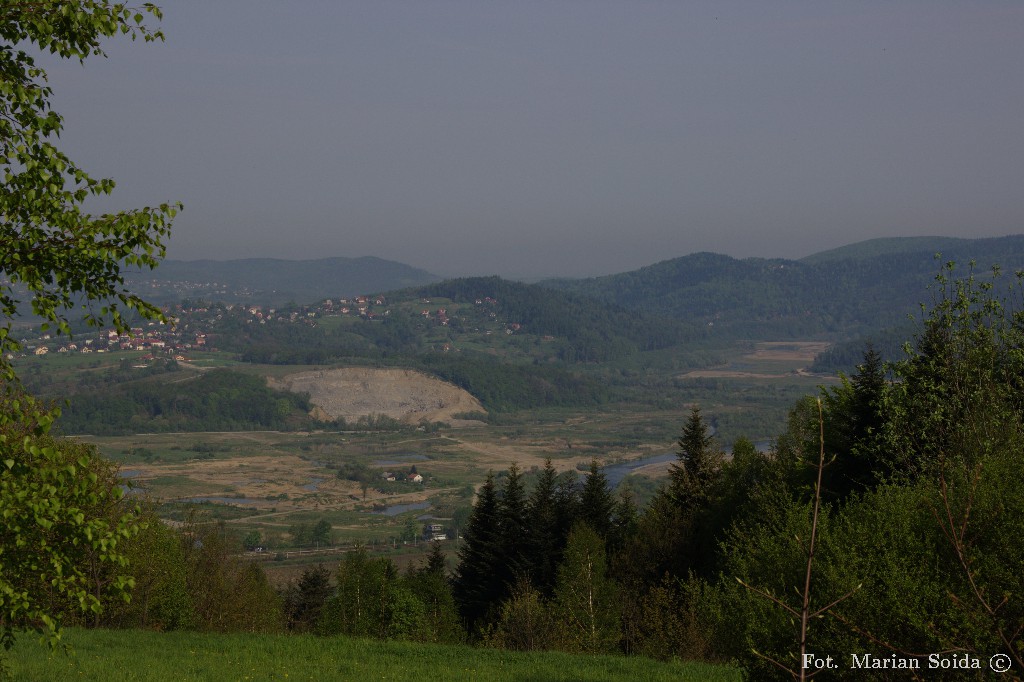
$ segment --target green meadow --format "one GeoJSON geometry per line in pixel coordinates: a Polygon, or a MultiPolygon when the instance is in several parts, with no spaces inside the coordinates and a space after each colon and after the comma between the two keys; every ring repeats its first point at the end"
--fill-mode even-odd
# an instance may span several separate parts
{"type": "Polygon", "coordinates": [[[700,663],[664,662],[638,657],[575,655],[556,652],[515,652],[493,649],[300,635],[265,635],[68,629],[63,636],[72,651],[52,650],[32,637],[22,637],[8,656],[13,679],[44,682],[99,680],[106,682],[168,682],[294,680],[373,680],[435,682],[461,680],[535,682],[620,681],[712,682],[742,679],[738,668],[700,663]]]}

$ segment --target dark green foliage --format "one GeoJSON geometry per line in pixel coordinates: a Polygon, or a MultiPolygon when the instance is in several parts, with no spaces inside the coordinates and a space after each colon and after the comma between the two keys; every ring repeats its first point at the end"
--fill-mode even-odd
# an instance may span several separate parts
{"type": "Polygon", "coordinates": [[[601,404],[611,399],[608,387],[593,379],[581,376],[557,367],[503,364],[495,361],[470,357],[454,358],[436,355],[422,357],[423,369],[466,390],[479,399],[488,410],[501,412],[555,405],[581,407],[601,404]]]}
{"type": "Polygon", "coordinates": [[[527,285],[503,280],[497,277],[448,280],[419,289],[415,292],[425,297],[444,297],[455,301],[471,303],[476,300],[491,299],[495,309],[506,319],[520,323],[528,333],[565,338],[565,344],[560,359],[568,363],[587,362],[602,362],[623,357],[633,352],[671,347],[696,336],[693,329],[679,322],[637,313],[632,310],[556,291],[535,285],[527,285]]]}
{"type": "Polygon", "coordinates": [[[845,341],[839,341],[817,355],[809,369],[811,372],[832,375],[839,373],[853,374],[857,372],[857,367],[864,361],[864,349],[869,346],[877,352],[883,361],[894,362],[904,357],[904,344],[917,332],[917,325],[911,321],[895,327],[871,333],[867,338],[861,337],[845,341]]]}
{"type": "Polygon", "coordinates": [[[447,563],[439,542],[434,542],[426,563],[420,568],[411,572],[404,580],[413,595],[423,604],[424,626],[416,638],[421,641],[444,643],[455,643],[465,641],[465,632],[461,625],[450,582],[448,578],[447,563]]]}
{"type": "Polygon", "coordinates": [[[223,524],[207,522],[192,518],[185,525],[182,534],[185,564],[187,568],[187,589],[192,601],[194,616],[193,624],[197,629],[221,632],[272,632],[282,629],[283,619],[281,603],[258,563],[248,562],[236,555],[237,539],[229,536],[223,524]]]}
{"type": "Polygon", "coordinates": [[[531,651],[551,649],[558,645],[558,628],[554,620],[553,610],[542,594],[527,581],[523,580],[515,585],[509,598],[502,603],[496,623],[485,635],[485,641],[490,646],[517,651],[531,651]]]}
{"type": "Polygon", "coordinates": [[[560,532],[558,507],[556,498],[557,488],[557,475],[550,458],[545,461],[545,465],[530,496],[527,509],[528,529],[526,546],[530,571],[530,584],[546,597],[550,597],[553,592],[557,568],[564,545],[564,537],[560,532]]]}
{"type": "Polygon", "coordinates": [[[455,597],[468,632],[473,633],[505,592],[505,586],[500,577],[500,548],[503,543],[500,531],[500,515],[498,497],[493,475],[489,474],[480,490],[467,524],[462,533],[462,543],[459,549],[459,564],[453,585],[455,597]]]}
{"type": "Polygon", "coordinates": [[[811,257],[799,261],[753,258],[740,260],[718,254],[698,253],[654,264],[634,271],[592,279],[549,281],[545,285],[629,308],[699,324],[716,338],[802,339],[821,335],[861,336],[901,325],[920,303],[920,293],[934,276],[936,251],[957,262],[1003,263],[1009,271],[1024,267],[1024,237],[1018,235],[993,239],[916,241],[899,244],[894,252],[884,252],[867,242],[827,256],[811,257]]]}
{"type": "Polygon", "coordinates": [[[513,463],[509,468],[505,477],[498,503],[498,517],[499,543],[496,547],[498,578],[504,589],[495,601],[501,601],[511,592],[511,588],[519,579],[529,574],[529,533],[527,500],[521,474],[517,465],[513,463]]]}
{"type": "Polygon", "coordinates": [[[720,471],[723,455],[710,434],[698,407],[694,406],[677,442],[677,463],[673,463],[670,468],[670,484],[667,492],[671,499],[685,512],[701,508],[707,504],[712,487],[720,471]]]}
{"type": "Polygon", "coordinates": [[[633,490],[627,485],[620,485],[618,489],[618,498],[615,502],[613,512],[610,531],[607,538],[607,543],[610,550],[617,550],[622,547],[636,534],[639,516],[639,511],[635,503],[633,490]]]}
{"type": "Polygon", "coordinates": [[[578,517],[579,521],[585,523],[604,540],[608,538],[612,530],[615,507],[615,499],[608,485],[606,477],[600,468],[596,460],[592,460],[589,472],[580,495],[580,501],[578,517]]]}
{"type": "Polygon", "coordinates": [[[332,525],[325,519],[320,519],[313,527],[311,533],[311,539],[314,545],[332,545],[331,538],[332,525]]]}
{"type": "Polygon", "coordinates": [[[91,433],[109,435],[135,432],[240,430],[253,429],[285,429],[304,422],[310,406],[307,396],[269,389],[263,378],[218,368],[185,381],[164,383],[154,381],[129,384],[112,393],[73,397],[60,422],[61,428],[68,433],[91,433]]]}
{"type": "Polygon", "coordinates": [[[290,582],[286,588],[282,597],[285,622],[288,630],[298,632],[308,632],[313,630],[319,621],[324,606],[334,590],[330,583],[330,571],[324,566],[319,564],[304,570],[297,583],[290,582]]]}
{"type": "Polygon", "coordinates": [[[347,552],[336,573],[337,591],[324,606],[318,627],[321,634],[437,642],[459,642],[464,638],[450,588],[445,576],[428,567],[411,571],[409,575],[401,578],[391,559],[370,557],[364,548],[347,552]]]}
{"type": "Polygon", "coordinates": [[[824,488],[826,499],[845,499],[850,493],[865,491],[880,481],[889,479],[894,472],[886,469],[881,440],[884,417],[882,410],[888,384],[880,355],[870,345],[864,353],[864,360],[850,380],[844,380],[841,386],[824,394],[824,415],[826,427],[825,441],[826,451],[835,459],[825,470],[824,488]]]}
{"type": "MultiPolygon", "coordinates": [[[[990,285],[969,278],[953,281],[950,269],[938,278],[938,301],[927,317],[921,337],[907,359],[889,366],[897,381],[888,383],[871,352],[855,378],[827,396],[826,446],[837,449],[836,468],[846,479],[833,475],[831,492],[838,503],[821,509],[811,610],[848,595],[823,619],[813,621],[809,650],[924,656],[938,651],[962,651],[986,659],[997,651],[1022,663],[1021,624],[1024,620],[1020,545],[1006,540],[1023,532],[1024,487],[1020,486],[1024,432],[1019,387],[1020,313],[1008,313],[990,285]],[[874,458],[867,467],[856,458],[865,453],[874,458]]],[[[806,461],[813,430],[810,411],[799,405],[771,460],[762,465],[748,459],[741,478],[757,477],[761,502],[735,518],[723,546],[724,576],[734,575],[781,597],[801,583],[807,548],[793,537],[806,538],[810,521],[805,477],[798,472],[806,461]]],[[[788,615],[768,600],[729,583],[727,576],[720,585],[717,614],[708,628],[721,656],[739,656],[753,677],[768,679],[779,672],[769,661],[750,653],[753,649],[792,666],[796,646],[788,615]]],[[[857,672],[844,669],[835,674],[857,680],[857,672]]],[[[935,674],[959,680],[962,671],[935,674]]]]}
{"type": "MultiPolygon", "coordinates": [[[[1024,360],[1021,356],[1022,337],[1021,312],[1010,313],[1005,308],[1005,295],[997,295],[992,282],[976,280],[973,274],[964,279],[955,279],[950,265],[937,280],[939,300],[930,312],[916,346],[907,359],[893,365],[892,370],[896,380],[883,407],[888,413],[884,441],[889,471],[915,476],[934,472],[945,462],[958,462],[969,466],[984,452],[1005,447],[1004,439],[1013,432],[1024,413],[1024,360]],[[966,453],[977,453],[969,460],[966,453]]],[[[1019,295],[1019,290],[1011,290],[1007,295],[1019,295]]]]}

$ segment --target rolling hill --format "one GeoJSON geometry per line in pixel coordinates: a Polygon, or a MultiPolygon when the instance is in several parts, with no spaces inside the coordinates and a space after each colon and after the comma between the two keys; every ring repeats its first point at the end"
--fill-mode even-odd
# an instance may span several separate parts
{"type": "Polygon", "coordinates": [[[740,260],[719,254],[699,253],[657,263],[631,272],[583,280],[548,280],[543,285],[656,315],[662,315],[710,327],[719,338],[782,339],[799,338],[848,339],[899,325],[932,297],[927,289],[946,260],[958,263],[957,273],[967,274],[970,260],[976,262],[975,275],[990,278],[992,265],[1000,265],[1005,273],[1024,268],[1024,235],[987,239],[921,238],[871,240],[795,260],[750,258],[740,260]]]}

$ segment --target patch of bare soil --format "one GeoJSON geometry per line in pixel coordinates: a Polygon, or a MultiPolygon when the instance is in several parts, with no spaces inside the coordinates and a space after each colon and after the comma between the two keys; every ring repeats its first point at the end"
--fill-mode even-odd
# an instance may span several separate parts
{"type": "Polygon", "coordinates": [[[804,363],[811,364],[815,357],[830,346],[829,342],[791,341],[757,343],[754,351],[742,356],[741,360],[749,362],[761,361],[766,362],[792,363],[792,368],[787,372],[757,372],[727,367],[719,369],[695,370],[682,375],[682,378],[731,378],[776,379],[792,374],[800,376],[811,376],[804,363]]]}
{"type": "Polygon", "coordinates": [[[132,481],[161,499],[211,500],[222,504],[237,505],[264,512],[263,516],[283,515],[301,509],[368,509],[373,503],[402,504],[425,501],[427,494],[421,486],[410,486],[408,493],[386,496],[370,488],[364,500],[359,484],[336,478],[333,472],[294,455],[275,454],[271,455],[254,455],[221,460],[194,460],[178,464],[134,464],[132,481]]]}
{"type": "Polygon", "coordinates": [[[766,342],[758,343],[755,351],[745,357],[753,359],[804,362],[812,362],[817,355],[827,349],[831,344],[827,342],[812,342],[788,341],[786,342],[766,342]]]}
{"type": "Polygon", "coordinates": [[[441,380],[413,370],[362,368],[342,368],[328,370],[308,371],[287,375],[279,379],[267,378],[271,388],[309,394],[314,408],[312,415],[321,421],[343,418],[347,421],[354,421],[364,416],[383,415],[408,423],[416,424],[422,420],[446,422],[453,426],[475,425],[479,422],[454,419],[455,414],[466,412],[486,412],[480,402],[466,391],[441,380]]]}
{"type": "Polygon", "coordinates": [[[776,379],[783,375],[777,374],[771,374],[747,372],[734,370],[695,370],[682,375],[682,378],[753,378],[776,379]]]}

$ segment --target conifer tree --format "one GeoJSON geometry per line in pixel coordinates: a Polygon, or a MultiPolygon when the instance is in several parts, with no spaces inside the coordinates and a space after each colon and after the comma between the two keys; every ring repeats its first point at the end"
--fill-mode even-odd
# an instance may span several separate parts
{"type": "Polygon", "coordinates": [[[303,632],[311,631],[316,625],[327,599],[331,596],[333,589],[330,583],[330,571],[324,566],[319,564],[304,570],[297,584],[289,584],[284,595],[284,609],[288,630],[303,632]]]}
{"type": "Polygon", "coordinates": [[[610,534],[608,540],[609,549],[618,549],[624,546],[629,538],[636,534],[639,517],[639,513],[633,498],[633,492],[628,486],[620,485],[619,495],[615,503],[610,534]]]}
{"type": "Polygon", "coordinates": [[[580,520],[588,524],[603,540],[608,538],[612,525],[612,519],[615,506],[615,500],[608,486],[607,478],[600,468],[596,459],[591,462],[589,473],[580,496],[580,520]]]}
{"type": "Polygon", "coordinates": [[[580,512],[580,494],[577,473],[570,470],[559,475],[556,486],[555,497],[558,536],[562,547],[569,533],[578,520],[580,512]]]}
{"type": "Polygon", "coordinates": [[[424,565],[419,572],[423,573],[440,576],[447,579],[448,571],[447,564],[447,560],[443,552],[440,541],[434,540],[431,544],[431,550],[424,565]]]}
{"type": "Polygon", "coordinates": [[[711,488],[720,471],[723,455],[710,434],[698,407],[694,406],[678,440],[677,463],[673,463],[670,468],[669,496],[682,510],[687,511],[703,506],[708,500],[711,488]]]}
{"type": "Polygon", "coordinates": [[[460,560],[453,586],[456,600],[468,631],[471,632],[479,626],[496,600],[501,595],[502,585],[498,571],[499,553],[501,544],[498,499],[493,473],[489,473],[480,491],[462,536],[462,543],[458,553],[460,560]]]}
{"type": "Polygon", "coordinates": [[[425,641],[454,643],[464,640],[465,634],[459,622],[459,617],[447,572],[447,562],[439,541],[434,541],[431,546],[431,551],[424,565],[410,575],[405,581],[410,590],[423,605],[423,611],[425,615],[424,631],[419,638],[425,641]]]}
{"type": "Polygon", "coordinates": [[[529,564],[527,534],[528,523],[526,494],[518,464],[513,463],[507,472],[498,505],[500,539],[498,547],[499,559],[497,566],[502,587],[500,601],[509,595],[515,582],[529,573],[529,564]]]}
{"type": "Polygon", "coordinates": [[[865,351],[863,363],[857,366],[857,371],[848,381],[844,380],[841,386],[824,395],[827,453],[836,459],[824,471],[824,493],[827,498],[845,499],[851,492],[862,492],[890,476],[879,452],[883,422],[882,403],[887,385],[884,366],[880,354],[869,344],[865,351]]]}
{"type": "Polygon", "coordinates": [[[559,533],[556,495],[557,491],[557,474],[549,457],[528,500],[527,515],[529,520],[527,554],[529,561],[531,583],[543,596],[550,597],[554,586],[557,566],[559,562],[563,545],[563,540],[559,533]]]}

